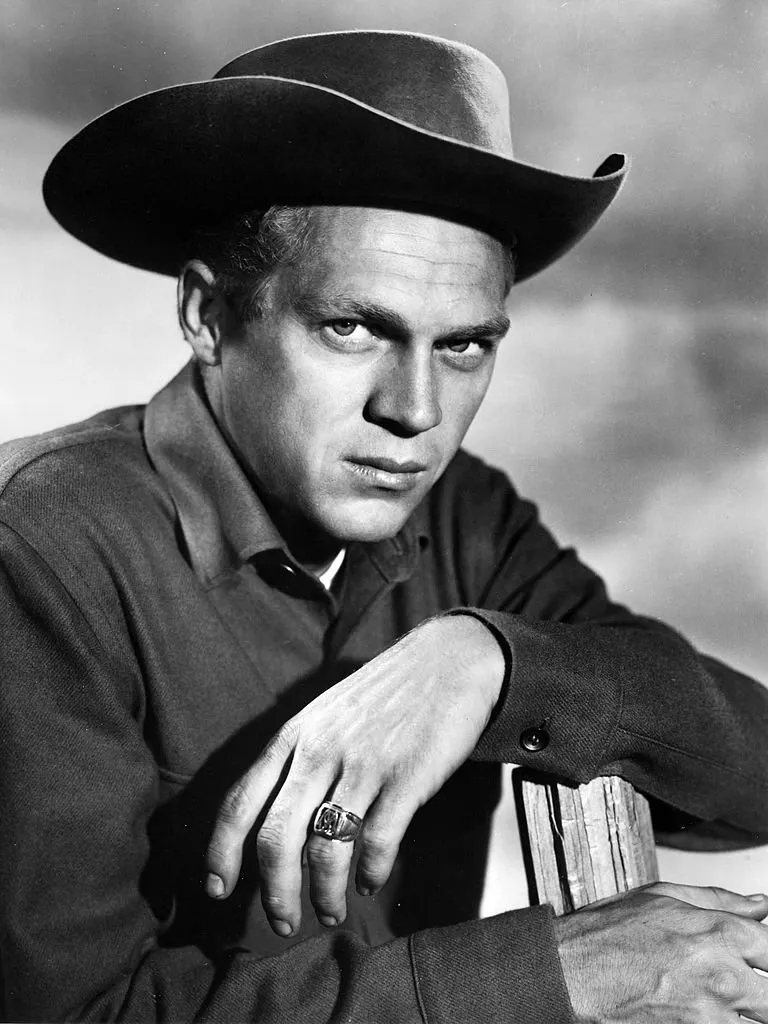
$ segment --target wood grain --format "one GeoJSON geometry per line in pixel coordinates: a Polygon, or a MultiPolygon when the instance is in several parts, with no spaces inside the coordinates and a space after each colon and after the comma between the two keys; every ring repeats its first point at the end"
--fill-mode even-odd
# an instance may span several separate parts
{"type": "Polygon", "coordinates": [[[624,780],[617,777],[601,777],[577,788],[550,778],[517,769],[513,776],[532,903],[550,903],[558,915],[602,899],[654,881],[659,877],[650,811],[647,800],[624,780]]]}

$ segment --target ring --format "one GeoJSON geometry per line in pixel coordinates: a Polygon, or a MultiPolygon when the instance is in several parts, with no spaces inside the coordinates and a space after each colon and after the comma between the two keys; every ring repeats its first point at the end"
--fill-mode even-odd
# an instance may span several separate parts
{"type": "Polygon", "coordinates": [[[313,833],[327,839],[343,842],[353,842],[357,837],[362,826],[362,819],[353,813],[336,804],[324,801],[316,810],[312,827],[313,833]]]}

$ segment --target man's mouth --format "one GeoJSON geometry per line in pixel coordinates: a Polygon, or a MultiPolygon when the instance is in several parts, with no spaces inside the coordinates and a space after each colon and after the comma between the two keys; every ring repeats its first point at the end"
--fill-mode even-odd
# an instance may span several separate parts
{"type": "Polygon", "coordinates": [[[411,460],[400,461],[390,458],[373,456],[352,457],[345,460],[351,471],[360,481],[371,486],[393,491],[407,491],[416,486],[428,468],[426,464],[411,460]]]}

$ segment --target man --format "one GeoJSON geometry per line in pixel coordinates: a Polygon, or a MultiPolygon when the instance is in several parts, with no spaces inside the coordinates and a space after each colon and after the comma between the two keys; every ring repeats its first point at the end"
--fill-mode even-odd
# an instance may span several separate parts
{"type": "Polygon", "coordinates": [[[566,178],[513,161],[503,79],[487,58],[459,44],[407,34],[363,32],[287,39],[244,55],[209,81],[142,96],[88,125],[54,160],[44,185],[48,205],[63,225],[98,250],[138,266],[179,275],[179,321],[195,358],[145,409],[112,410],[80,425],[5,446],[0,463],[3,808],[0,942],[6,1014],[15,1019],[341,1021],[679,1021],[768,1019],[768,988],[753,968],[768,969],[767,898],[661,885],[555,921],[545,906],[475,921],[490,815],[499,795],[499,762],[520,762],[580,782],[600,774],[622,774],[653,798],[660,830],[752,840],[768,826],[767,697],[760,685],[697,653],[673,631],[610,602],[599,579],[556,544],[501,474],[457,450],[490,381],[510,285],[549,265],[593,225],[622,184],[623,162],[611,157],[593,180],[566,178]]]}

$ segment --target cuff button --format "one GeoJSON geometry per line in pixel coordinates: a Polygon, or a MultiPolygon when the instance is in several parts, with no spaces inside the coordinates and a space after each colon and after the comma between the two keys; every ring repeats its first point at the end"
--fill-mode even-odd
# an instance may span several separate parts
{"type": "Polygon", "coordinates": [[[527,729],[523,731],[520,737],[520,743],[525,750],[532,752],[537,752],[542,750],[547,747],[550,741],[550,737],[548,731],[542,726],[527,729]]]}

